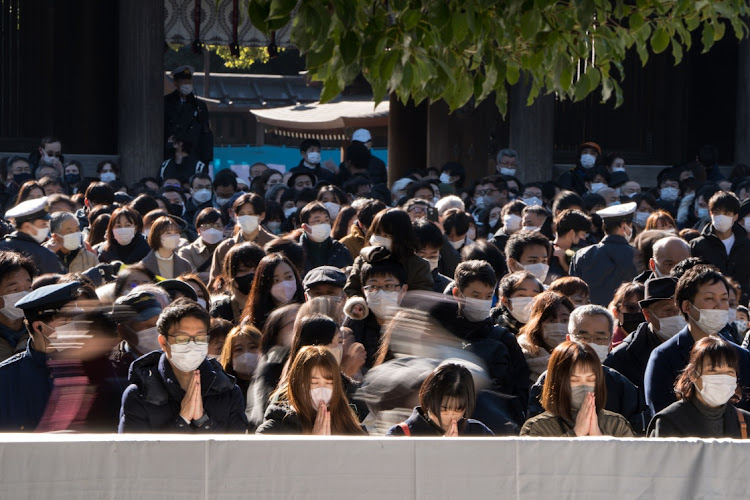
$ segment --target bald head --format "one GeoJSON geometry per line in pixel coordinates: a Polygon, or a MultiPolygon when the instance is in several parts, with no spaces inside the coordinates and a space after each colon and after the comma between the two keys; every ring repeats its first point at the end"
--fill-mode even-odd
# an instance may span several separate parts
{"type": "Polygon", "coordinates": [[[653,244],[653,256],[649,263],[649,268],[659,276],[666,276],[670,274],[673,267],[681,261],[690,257],[690,248],[687,242],[677,237],[672,236],[660,239],[653,244]]]}

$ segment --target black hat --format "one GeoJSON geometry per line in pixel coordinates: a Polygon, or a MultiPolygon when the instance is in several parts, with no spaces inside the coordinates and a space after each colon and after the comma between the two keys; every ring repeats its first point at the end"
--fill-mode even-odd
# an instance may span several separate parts
{"type": "Polygon", "coordinates": [[[676,289],[677,279],[671,276],[648,279],[645,283],[645,292],[644,299],[639,301],[639,305],[642,309],[647,307],[658,301],[665,300],[669,300],[673,299],[676,289]]]}
{"type": "Polygon", "coordinates": [[[309,176],[311,179],[313,187],[317,184],[317,179],[313,172],[297,171],[291,175],[287,182],[287,186],[294,189],[294,184],[297,178],[301,176],[309,176]]]}
{"type": "Polygon", "coordinates": [[[620,186],[625,183],[629,181],[629,175],[625,172],[612,172],[610,179],[609,186],[614,188],[620,186]]]}
{"type": "Polygon", "coordinates": [[[39,287],[18,301],[14,306],[23,310],[25,315],[38,315],[55,313],[62,309],[65,305],[74,300],[78,297],[81,286],[80,282],[61,283],[39,287]]]}
{"type": "Polygon", "coordinates": [[[194,72],[194,69],[190,66],[184,65],[186,66],[181,66],[172,71],[171,75],[174,80],[183,79],[191,79],[194,72]]]}
{"type": "Polygon", "coordinates": [[[339,269],[332,266],[320,266],[309,271],[305,276],[303,282],[304,291],[308,291],[312,287],[318,284],[329,284],[343,288],[346,283],[346,275],[339,269]]]}
{"type": "Polygon", "coordinates": [[[172,300],[177,299],[176,294],[180,293],[184,296],[196,302],[198,298],[194,289],[186,282],[176,279],[169,279],[157,282],[157,286],[165,290],[170,296],[172,300]]]}
{"type": "Polygon", "coordinates": [[[145,321],[159,315],[162,311],[162,307],[155,295],[149,292],[143,291],[138,291],[119,298],[115,301],[112,314],[117,317],[116,321],[133,321],[140,322],[145,321]]]}

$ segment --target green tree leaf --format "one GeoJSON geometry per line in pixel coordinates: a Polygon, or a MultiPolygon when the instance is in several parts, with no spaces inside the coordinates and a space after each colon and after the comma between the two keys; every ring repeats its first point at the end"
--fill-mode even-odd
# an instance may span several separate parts
{"type": "Polygon", "coordinates": [[[651,43],[654,53],[660,53],[664,51],[668,46],[670,41],[670,37],[666,29],[660,26],[653,33],[651,39],[651,43]]]}

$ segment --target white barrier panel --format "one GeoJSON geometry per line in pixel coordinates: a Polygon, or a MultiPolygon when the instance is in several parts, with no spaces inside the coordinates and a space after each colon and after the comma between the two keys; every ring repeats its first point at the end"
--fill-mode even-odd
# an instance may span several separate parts
{"type": "Polygon", "coordinates": [[[173,499],[220,500],[258,498],[392,499],[571,498],[582,499],[621,498],[747,498],[750,482],[746,475],[750,465],[750,443],[727,440],[665,440],[592,438],[568,439],[468,438],[451,439],[268,437],[186,437],[166,435],[129,436],[64,434],[0,434],[0,499],[173,499]]]}

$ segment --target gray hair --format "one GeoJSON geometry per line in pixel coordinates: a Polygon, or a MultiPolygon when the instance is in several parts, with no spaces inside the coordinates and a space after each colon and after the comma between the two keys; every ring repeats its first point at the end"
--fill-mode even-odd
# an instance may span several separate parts
{"type": "Polygon", "coordinates": [[[50,226],[50,231],[53,233],[59,233],[60,226],[67,221],[72,219],[78,221],[74,215],[69,212],[59,211],[55,212],[51,215],[50,226]]]}
{"type": "Polygon", "coordinates": [[[465,211],[465,205],[461,198],[455,195],[450,195],[440,199],[435,206],[438,212],[438,216],[442,216],[446,211],[452,208],[456,208],[461,211],[465,211]]]}
{"type": "Polygon", "coordinates": [[[500,150],[497,154],[496,159],[497,162],[500,162],[501,158],[505,156],[518,159],[518,155],[516,151],[512,149],[508,148],[505,148],[500,150]]]}
{"type": "Polygon", "coordinates": [[[568,329],[568,334],[572,336],[586,316],[595,316],[600,315],[606,317],[608,321],[610,334],[611,336],[614,326],[614,319],[611,313],[605,308],[599,305],[593,304],[589,304],[575,308],[571,313],[569,318],[568,329]]]}

